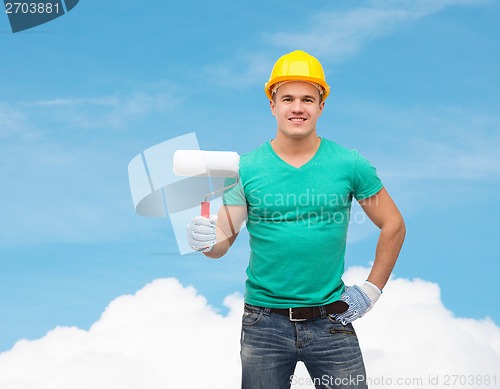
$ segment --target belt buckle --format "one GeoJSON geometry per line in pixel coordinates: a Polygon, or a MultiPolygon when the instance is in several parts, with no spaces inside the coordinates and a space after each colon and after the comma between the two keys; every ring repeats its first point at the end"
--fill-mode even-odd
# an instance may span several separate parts
{"type": "Polygon", "coordinates": [[[293,309],[295,308],[289,308],[289,320],[293,322],[298,322],[305,321],[308,319],[304,318],[300,319],[300,318],[298,319],[293,317],[293,309]]]}

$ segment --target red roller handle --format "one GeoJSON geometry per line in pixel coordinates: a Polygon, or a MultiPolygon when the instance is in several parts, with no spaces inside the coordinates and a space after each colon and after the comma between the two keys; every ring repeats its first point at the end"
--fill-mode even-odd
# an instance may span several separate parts
{"type": "Polygon", "coordinates": [[[201,202],[201,216],[204,217],[209,218],[210,214],[210,202],[201,202]]]}

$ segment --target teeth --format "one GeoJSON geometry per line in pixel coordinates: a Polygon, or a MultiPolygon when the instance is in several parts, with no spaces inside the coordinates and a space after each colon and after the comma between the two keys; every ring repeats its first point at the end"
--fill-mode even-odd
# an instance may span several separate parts
{"type": "Polygon", "coordinates": [[[289,120],[297,122],[301,121],[305,121],[305,119],[303,118],[290,118],[289,120]]]}

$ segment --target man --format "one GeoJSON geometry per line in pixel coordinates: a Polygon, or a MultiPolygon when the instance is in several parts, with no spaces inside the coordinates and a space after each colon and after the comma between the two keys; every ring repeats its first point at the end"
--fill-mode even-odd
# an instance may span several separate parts
{"type": "Polygon", "coordinates": [[[219,258],[227,252],[245,221],[249,232],[251,253],[247,276],[241,339],[242,385],[243,389],[290,389],[297,361],[303,361],[316,388],[366,388],[365,368],[352,322],[370,310],[378,299],[393,269],[405,236],[405,226],[401,215],[370,163],[357,153],[317,135],[316,124],[323,111],[330,89],[325,79],[323,69],[318,59],[300,50],[282,56],[275,64],[265,88],[277,126],[276,137],[253,151],[242,156],[240,162],[240,179],[237,185],[225,193],[223,206],[216,216],[194,218],[187,227],[188,239],[191,247],[211,258],[219,258]],[[367,280],[360,285],[346,287],[341,279],[344,269],[344,257],[352,197],[357,200],[366,214],[380,230],[373,266],[367,280]]]}

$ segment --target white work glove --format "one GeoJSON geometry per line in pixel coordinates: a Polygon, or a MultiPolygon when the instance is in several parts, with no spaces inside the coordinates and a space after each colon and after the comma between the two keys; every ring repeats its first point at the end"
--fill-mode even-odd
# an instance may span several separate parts
{"type": "Polygon", "coordinates": [[[362,286],[355,285],[346,287],[340,299],[350,305],[349,308],[344,312],[340,314],[334,315],[335,320],[341,321],[343,325],[345,325],[365,315],[373,306],[382,294],[382,292],[376,285],[366,280],[362,286]]]}
{"type": "Polygon", "coordinates": [[[200,252],[207,252],[211,251],[216,243],[216,231],[217,215],[210,215],[209,218],[198,216],[194,217],[186,227],[187,240],[190,247],[194,250],[200,252]]]}

